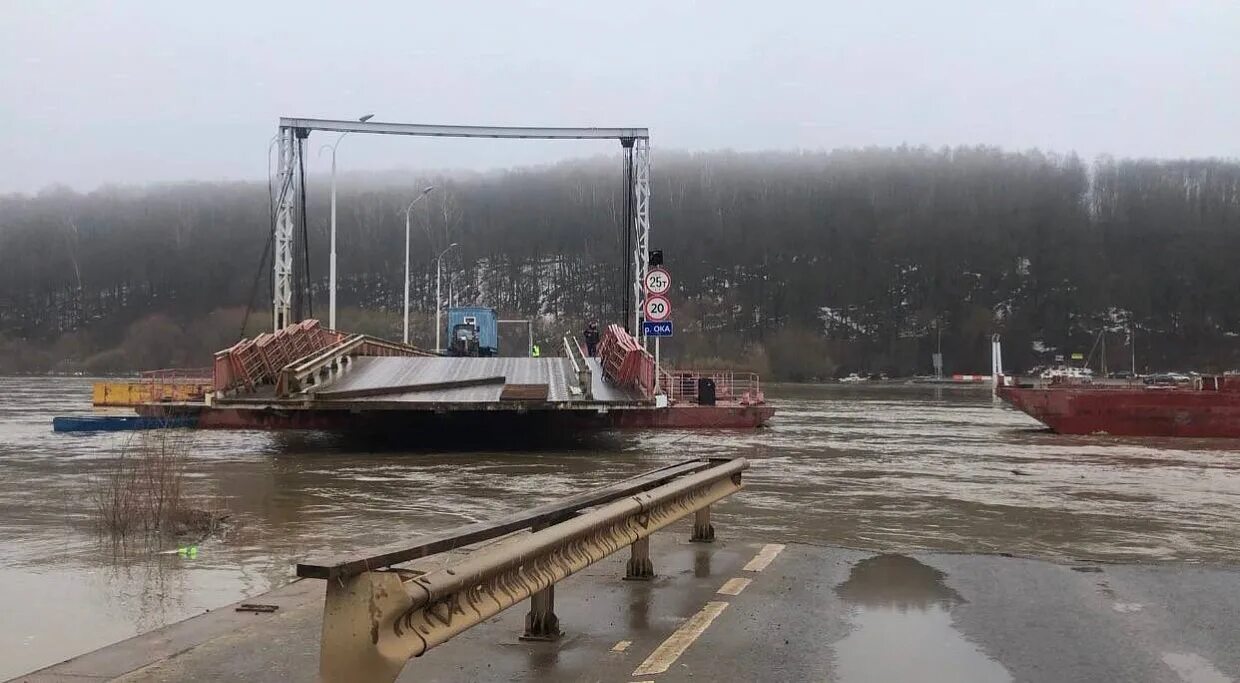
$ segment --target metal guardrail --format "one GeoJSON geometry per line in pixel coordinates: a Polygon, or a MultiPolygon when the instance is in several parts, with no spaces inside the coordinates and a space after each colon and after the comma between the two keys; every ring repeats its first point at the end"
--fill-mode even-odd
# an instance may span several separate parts
{"type": "Polygon", "coordinates": [[[563,339],[564,352],[573,370],[577,384],[575,388],[569,388],[573,393],[588,400],[592,399],[592,372],[585,358],[585,354],[578,344],[566,335],[563,339]]]}
{"type": "Polygon", "coordinates": [[[170,368],[142,371],[138,374],[144,379],[185,380],[204,381],[209,383],[212,379],[213,367],[200,367],[198,368],[170,368]]]}
{"type": "Polygon", "coordinates": [[[298,360],[283,367],[277,380],[277,395],[285,395],[303,390],[308,386],[336,375],[345,369],[353,357],[367,341],[363,335],[352,335],[328,347],[309,357],[298,360]]]}
{"type": "Polygon", "coordinates": [[[343,372],[356,356],[417,356],[432,357],[438,355],[419,348],[362,334],[353,334],[310,355],[299,358],[282,367],[276,381],[277,395],[284,396],[312,389],[343,372]]]}
{"type": "Polygon", "coordinates": [[[297,565],[298,576],[327,579],[320,657],[320,676],[323,681],[394,681],[408,661],[523,600],[532,599],[523,639],[550,640],[560,636],[558,620],[554,613],[554,583],[628,546],[632,549],[624,578],[642,580],[655,575],[649,553],[649,535],[691,513],[696,514],[691,540],[708,542],[714,539],[709,506],[742,489],[741,474],[749,462],[742,458],[730,460],[693,460],[657,470],[556,503],[526,510],[496,521],[470,525],[421,538],[410,544],[386,546],[359,554],[306,561],[297,565]],[[532,528],[532,534],[474,554],[453,565],[417,576],[387,567],[523,530],[532,528]]]}

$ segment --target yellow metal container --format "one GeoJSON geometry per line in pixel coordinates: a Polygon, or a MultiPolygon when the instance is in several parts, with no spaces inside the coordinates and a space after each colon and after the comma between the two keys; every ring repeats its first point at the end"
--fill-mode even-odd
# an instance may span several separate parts
{"type": "Polygon", "coordinates": [[[201,401],[205,393],[211,391],[211,382],[155,382],[150,380],[125,382],[97,382],[93,384],[92,400],[93,406],[106,407],[130,407],[146,403],[168,401],[201,401]]]}

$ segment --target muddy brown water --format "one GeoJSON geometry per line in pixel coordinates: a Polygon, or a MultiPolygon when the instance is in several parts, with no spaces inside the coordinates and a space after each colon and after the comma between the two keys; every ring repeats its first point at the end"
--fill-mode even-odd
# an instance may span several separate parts
{"type": "MultiPolygon", "coordinates": [[[[1236,563],[1240,558],[1240,443],[1232,441],[1071,437],[1050,434],[1025,415],[993,404],[988,392],[918,386],[775,386],[767,394],[780,411],[768,429],[752,432],[628,432],[544,450],[432,451],[368,444],[323,434],[284,435],[256,432],[198,432],[186,488],[232,515],[223,534],[200,542],[195,557],[154,553],[140,541],[120,547],[101,541],[91,527],[91,483],[128,437],[123,434],[53,434],[51,416],[89,411],[90,379],[0,378],[0,602],[0,680],[269,589],[290,579],[293,561],[310,553],[353,549],[489,518],[692,456],[745,456],[753,462],[744,492],[716,513],[716,526],[749,538],[853,547],[892,555],[923,550],[1012,554],[1059,561],[1236,563]]],[[[861,568],[872,574],[922,575],[928,618],[941,618],[953,597],[936,592],[937,578],[914,565],[887,558],[861,568]]],[[[864,581],[837,589],[865,605],[864,581]]],[[[870,618],[880,625],[890,605],[876,605],[870,618]]],[[[838,645],[845,664],[850,644],[838,645]]]]}

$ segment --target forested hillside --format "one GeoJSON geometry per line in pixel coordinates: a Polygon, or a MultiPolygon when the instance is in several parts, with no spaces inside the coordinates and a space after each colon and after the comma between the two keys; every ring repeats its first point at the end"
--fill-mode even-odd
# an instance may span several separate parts
{"type": "MultiPolygon", "coordinates": [[[[1240,163],[1212,160],[1098,160],[987,148],[899,148],[810,153],[655,153],[653,177],[653,247],[662,249],[674,278],[676,337],[664,349],[673,359],[694,364],[742,363],[792,380],[855,372],[927,373],[940,327],[948,371],[986,370],[990,334],[1001,332],[1008,364],[1022,369],[1072,351],[1088,352],[1104,328],[1111,364],[1127,367],[1134,331],[1138,369],[1230,369],[1240,367],[1240,275],[1233,261],[1240,250],[1240,163]]],[[[210,351],[235,341],[251,302],[250,332],[270,324],[270,278],[263,260],[270,230],[267,185],[256,183],[175,183],[144,188],[105,188],[85,195],[63,190],[0,198],[0,372],[106,371],[170,365],[207,365],[210,351]]],[[[618,320],[622,271],[620,160],[598,158],[533,169],[432,178],[393,173],[343,176],[339,194],[342,327],[398,336],[403,284],[404,208],[426,183],[437,187],[413,212],[414,296],[420,341],[429,344],[434,297],[434,256],[451,243],[460,244],[444,258],[444,298],[495,306],[508,316],[537,316],[545,343],[589,318],[618,320]]],[[[322,178],[310,186],[310,259],[314,315],[326,318],[328,195],[322,178]]]]}

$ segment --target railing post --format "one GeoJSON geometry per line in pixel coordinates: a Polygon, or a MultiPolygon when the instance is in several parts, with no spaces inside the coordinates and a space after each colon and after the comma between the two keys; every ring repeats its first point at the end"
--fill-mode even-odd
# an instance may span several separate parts
{"type": "Polygon", "coordinates": [[[401,614],[410,607],[411,601],[397,573],[381,572],[367,572],[346,578],[327,580],[320,645],[320,680],[324,683],[342,683],[359,680],[378,681],[395,681],[408,657],[388,655],[380,651],[372,637],[379,616],[401,614]]]}
{"type": "MultiPolygon", "coordinates": [[[[530,609],[526,616],[524,633],[518,638],[523,641],[553,641],[558,639],[562,634],[559,628],[559,621],[554,611],[554,596],[555,586],[552,582],[546,588],[531,595],[530,600],[530,609]]],[[[530,530],[537,532],[552,526],[555,522],[545,522],[534,526],[530,530]]]]}
{"type": "Polygon", "coordinates": [[[555,587],[552,583],[546,588],[532,595],[530,599],[530,609],[526,616],[525,623],[525,631],[519,640],[528,641],[550,641],[557,640],[562,634],[559,628],[559,621],[554,612],[554,593],[555,587]]]}
{"type": "Polygon", "coordinates": [[[693,530],[691,537],[691,542],[713,542],[715,538],[715,532],[710,520],[710,506],[706,506],[696,511],[695,516],[693,530]]]}
{"type": "Polygon", "coordinates": [[[625,580],[651,580],[654,575],[653,565],[649,553],[649,536],[639,539],[631,544],[631,556],[626,565],[626,571],[625,580]]]}

